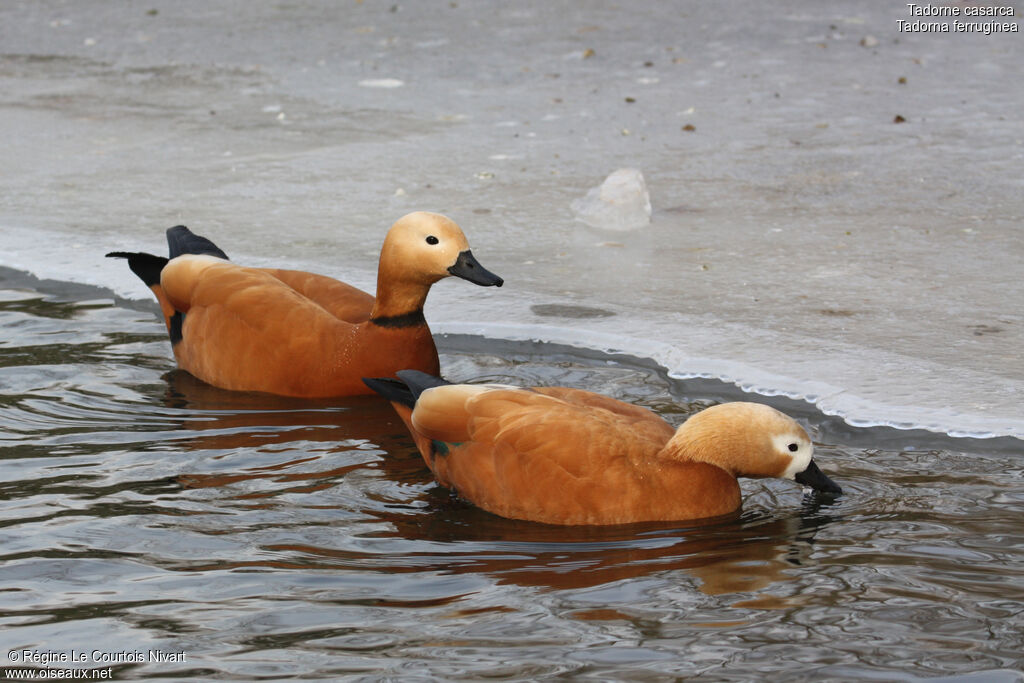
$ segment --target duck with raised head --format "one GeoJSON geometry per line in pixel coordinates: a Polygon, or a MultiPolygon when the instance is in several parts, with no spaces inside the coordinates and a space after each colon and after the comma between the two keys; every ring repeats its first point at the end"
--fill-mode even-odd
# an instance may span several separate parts
{"type": "Polygon", "coordinates": [[[748,402],[721,403],[693,415],[676,430],[652,411],[592,392],[562,387],[521,388],[501,385],[450,384],[441,378],[407,369],[393,378],[367,378],[367,385],[390,400],[409,429],[418,448],[438,482],[471,503],[500,516],[559,525],[601,525],[708,518],[734,513],[742,504],[737,477],[776,477],[795,481],[825,493],[838,494],[842,491],[812,460],[813,445],[805,430],[793,419],[769,406],[748,402]]]}
{"type": "Polygon", "coordinates": [[[107,257],[127,258],[130,267],[154,293],[161,307],[178,366],[202,380],[219,388],[302,397],[331,397],[371,393],[361,378],[367,376],[392,376],[398,370],[411,367],[434,375],[440,370],[435,344],[422,310],[432,283],[452,275],[483,286],[502,286],[503,280],[478,264],[459,225],[443,215],[416,211],[397,220],[386,235],[381,251],[375,297],[350,285],[322,275],[293,270],[245,267],[232,263],[214,243],[179,225],[168,230],[169,258],[144,253],[110,252],[107,257]]]}

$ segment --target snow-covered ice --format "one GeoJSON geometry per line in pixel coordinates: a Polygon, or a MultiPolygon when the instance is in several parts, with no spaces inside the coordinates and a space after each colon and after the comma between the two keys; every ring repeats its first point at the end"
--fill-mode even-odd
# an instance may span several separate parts
{"type": "Polygon", "coordinates": [[[372,288],[379,245],[390,223],[418,208],[449,214],[463,226],[480,261],[508,283],[495,292],[452,280],[438,283],[425,311],[434,329],[566,342],[653,357],[678,376],[717,376],[749,389],[807,398],[857,424],[916,426],[959,434],[1024,436],[1024,178],[1024,89],[1017,87],[1024,51],[1020,33],[954,34],[900,32],[907,6],[870,0],[617,3],[610,0],[500,3],[252,3],[241,0],[129,3],[33,1],[0,2],[0,129],[3,133],[0,197],[0,264],[50,277],[104,285],[142,300],[150,295],[124,267],[101,257],[113,249],[164,250],[163,229],[181,222],[212,238],[239,262],[307,267],[372,288]],[[610,235],[578,222],[571,206],[614,169],[641,169],[654,204],[649,226],[610,235]],[[575,307],[602,311],[598,317],[562,315],[575,307]]]}

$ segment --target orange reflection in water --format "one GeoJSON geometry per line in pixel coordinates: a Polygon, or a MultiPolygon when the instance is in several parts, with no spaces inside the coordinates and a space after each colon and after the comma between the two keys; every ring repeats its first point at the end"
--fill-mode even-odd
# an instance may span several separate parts
{"type": "MultiPolygon", "coordinates": [[[[790,579],[790,570],[809,562],[815,532],[833,519],[814,501],[794,510],[676,523],[639,524],[610,527],[559,527],[499,518],[455,499],[438,486],[419,486],[405,505],[365,505],[358,510],[370,524],[357,549],[297,543],[269,545],[263,549],[276,558],[217,564],[222,570],[256,566],[321,570],[355,569],[391,573],[434,571],[456,574],[486,573],[500,583],[556,590],[583,588],[670,571],[683,571],[699,580],[698,589],[709,595],[752,593],[790,579]],[[393,552],[394,539],[423,541],[424,550],[393,552]],[[387,522],[387,531],[379,531],[381,522],[387,522]]],[[[195,435],[183,441],[187,449],[220,450],[282,448],[280,461],[239,471],[180,475],[179,482],[187,488],[229,487],[244,481],[261,480],[268,490],[235,494],[236,500],[275,496],[279,487],[294,493],[322,491],[336,486],[345,476],[368,466],[391,481],[421,485],[430,482],[430,473],[422,463],[403,424],[386,402],[374,396],[312,401],[257,394],[229,392],[212,387],[179,370],[168,375],[167,405],[197,411],[182,424],[195,435]],[[316,460],[328,461],[333,450],[351,455],[353,442],[363,443],[386,452],[386,456],[309,470],[316,460]],[[300,458],[286,445],[299,441],[323,444],[324,453],[300,458]]],[[[788,605],[787,599],[765,595],[735,605],[776,609],[788,605]]],[[[588,619],[618,618],[596,613],[580,617],[588,619]]]]}

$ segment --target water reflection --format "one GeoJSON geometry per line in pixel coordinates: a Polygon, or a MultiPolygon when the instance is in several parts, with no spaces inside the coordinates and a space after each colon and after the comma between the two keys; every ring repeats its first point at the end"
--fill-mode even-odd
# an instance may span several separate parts
{"type": "Polygon", "coordinates": [[[811,565],[810,551],[816,531],[835,519],[806,508],[796,513],[771,516],[757,514],[693,523],[681,528],[678,524],[650,524],[597,528],[563,528],[501,519],[454,503],[437,510],[426,519],[397,515],[384,516],[394,529],[374,537],[416,539],[449,544],[442,553],[415,553],[393,557],[304,545],[281,545],[272,550],[292,552],[300,564],[305,557],[309,567],[372,566],[382,571],[393,572],[432,570],[457,574],[484,573],[505,584],[561,590],[585,588],[682,569],[699,580],[698,589],[709,595],[757,591],[774,583],[792,579],[787,570],[811,565]]]}
{"type": "Polygon", "coordinates": [[[299,399],[256,393],[226,391],[207,384],[184,371],[174,370],[163,375],[167,388],[162,402],[168,407],[180,410],[186,415],[179,426],[191,435],[182,445],[192,450],[226,450],[242,448],[258,448],[297,441],[328,443],[356,440],[368,443],[392,435],[402,424],[389,405],[373,397],[348,397],[340,399],[299,399]]]}
{"type": "Polygon", "coordinates": [[[797,510],[751,513],[695,522],[566,528],[500,518],[461,502],[433,483],[404,428],[388,404],[375,397],[355,397],[337,401],[309,401],[224,391],[210,386],[179,370],[164,375],[168,385],[165,404],[189,412],[180,427],[191,435],[177,443],[182,447],[214,453],[306,442],[301,457],[288,448],[275,461],[245,468],[181,474],[176,480],[189,489],[224,487],[260,480],[260,487],[242,486],[231,497],[248,500],[329,489],[348,474],[370,467],[390,482],[420,484],[401,504],[362,506],[358,511],[368,521],[387,522],[367,532],[356,530],[360,550],[300,543],[274,544],[262,548],[276,559],[222,563],[221,569],[267,566],[317,570],[368,569],[391,574],[426,571],[488,574],[499,583],[559,590],[576,589],[682,569],[699,579],[700,590],[710,595],[755,591],[790,578],[786,570],[807,565],[816,531],[837,518],[827,513],[828,504],[808,497],[797,510]],[[350,451],[355,444],[381,449],[380,457],[332,464],[331,452],[350,451]],[[396,540],[423,541],[429,552],[391,549],[396,540]],[[342,445],[312,455],[308,444],[342,445]]]}
{"type": "MultiPolygon", "coordinates": [[[[501,519],[461,502],[436,486],[391,407],[375,397],[322,402],[223,392],[173,369],[164,332],[153,314],[94,302],[85,305],[0,289],[0,642],[11,647],[144,649],[152,644],[190,653],[186,665],[129,664],[117,673],[139,677],[407,677],[412,671],[436,678],[583,676],[609,679],[799,677],[808,671],[830,680],[952,675],[1017,667],[1024,643],[1019,627],[1024,581],[1018,508],[1024,499],[1021,451],[965,452],[930,442],[925,450],[887,440],[871,446],[872,432],[857,433],[862,447],[850,447],[830,422],[805,414],[823,464],[848,493],[839,500],[804,498],[790,482],[746,482],[743,513],[700,522],[569,529],[501,519]]],[[[539,358],[449,353],[442,362],[454,379],[497,378],[515,383],[578,385],[656,408],[676,424],[709,401],[705,395],[682,400],[667,393],[665,379],[644,369],[539,358]]]]}

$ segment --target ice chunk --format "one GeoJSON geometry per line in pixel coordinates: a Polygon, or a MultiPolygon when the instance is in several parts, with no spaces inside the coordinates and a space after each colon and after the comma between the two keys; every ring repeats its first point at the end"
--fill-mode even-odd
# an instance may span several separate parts
{"type": "Polygon", "coordinates": [[[642,173],[636,169],[625,168],[617,170],[610,174],[600,186],[590,189],[585,197],[573,201],[571,207],[577,219],[593,227],[612,230],[632,230],[642,228],[650,223],[651,207],[649,194],[642,173]]]}
{"type": "Polygon", "coordinates": [[[382,78],[378,79],[366,79],[358,81],[358,85],[362,87],[373,88],[383,88],[388,89],[401,87],[405,84],[403,80],[392,78],[382,78]]]}

